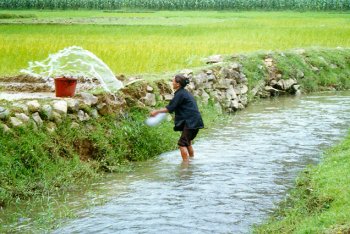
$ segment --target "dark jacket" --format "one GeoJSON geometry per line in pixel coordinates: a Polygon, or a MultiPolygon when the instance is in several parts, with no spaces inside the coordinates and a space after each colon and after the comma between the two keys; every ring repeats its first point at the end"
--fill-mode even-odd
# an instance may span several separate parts
{"type": "Polygon", "coordinates": [[[196,102],[194,98],[185,88],[180,88],[175,92],[174,97],[166,107],[170,113],[175,112],[175,124],[174,131],[182,131],[185,125],[186,125],[188,129],[200,129],[204,127],[203,121],[196,102]]]}

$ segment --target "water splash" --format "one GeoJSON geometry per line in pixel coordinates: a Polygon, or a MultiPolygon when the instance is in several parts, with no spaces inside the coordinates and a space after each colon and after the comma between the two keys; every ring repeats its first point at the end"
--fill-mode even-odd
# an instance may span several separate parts
{"type": "Polygon", "coordinates": [[[63,76],[75,78],[82,77],[87,80],[92,81],[93,78],[97,78],[100,82],[103,88],[108,92],[113,92],[123,87],[122,82],[115,78],[114,74],[104,62],[91,52],[80,47],[76,46],[72,46],[63,49],[54,54],[50,54],[48,58],[42,61],[29,62],[29,67],[20,71],[31,76],[44,78],[48,80],[57,77],[63,76]]]}

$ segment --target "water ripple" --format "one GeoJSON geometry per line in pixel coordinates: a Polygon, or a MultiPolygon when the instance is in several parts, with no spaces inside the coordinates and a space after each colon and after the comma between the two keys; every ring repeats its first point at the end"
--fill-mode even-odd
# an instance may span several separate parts
{"type": "Polygon", "coordinates": [[[230,122],[225,123],[213,130],[210,136],[203,137],[195,143],[196,156],[188,166],[182,165],[179,153],[175,151],[162,154],[159,159],[144,163],[138,170],[128,177],[116,178],[98,186],[110,188],[109,201],[104,205],[84,211],[78,219],[72,221],[52,233],[249,233],[252,225],[263,221],[273,208],[275,203],[281,200],[291,186],[298,172],[307,165],[319,162],[322,151],[346,134],[350,121],[350,92],[329,96],[323,94],[291,99],[283,98],[253,104],[246,110],[234,116],[230,122]]]}

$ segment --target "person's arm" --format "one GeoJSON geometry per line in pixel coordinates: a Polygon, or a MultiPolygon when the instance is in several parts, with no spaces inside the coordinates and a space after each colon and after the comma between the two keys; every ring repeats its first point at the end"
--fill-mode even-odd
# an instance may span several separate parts
{"type": "Polygon", "coordinates": [[[151,116],[155,116],[160,113],[173,113],[178,106],[179,106],[183,99],[183,94],[179,93],[175,93],[174,97],[166,107],[161,109],[155,110],[151,112],[150,113],[151,116]]]}
{"type": "Polygon", "coordinates": [[[160,113],[168,113],[169,112],[167,108],[161,108],[163,109],[154,110],[150,112],[150,115],[154,117],[155,116],[160,113]]]}

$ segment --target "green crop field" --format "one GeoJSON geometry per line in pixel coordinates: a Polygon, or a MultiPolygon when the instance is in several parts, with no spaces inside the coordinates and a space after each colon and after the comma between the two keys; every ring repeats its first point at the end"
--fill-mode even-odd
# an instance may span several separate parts
{"type": "Polygon", "coordinates": [[[109,66],[115,74],[152,74],[198,66],[202,64],[202,58],[214,54],[232,54],[263,50],[287,50],[293,48],[316,47],[350,47],[350,15],[342,12],[250,12],[214,11],[152,11],[148,10],[138,11],[91,11],[7,10],[0,10],[0,77],[20,74],[19,70],[27,67],[29,61],[39,61],[45,59],[50,53],[54,53],[66,47],[76,45],[93,52],[109,66]]]}
{"type": "Polygon", "coordinates": [[[86,9],[114,9],[129,8],[146,9],[169,10],[206,10],[210,9],[221,10],[225,9],[234,10],[254,10],[258,9],[263,10],[340,10],[350,10],[350,5],[348,0],[267,0],[262,1],[260,0],[147,0],[143,1],[137,0],[2,0],[0,3],[0,9],[4,8],[7,9],[86,9]]]}

